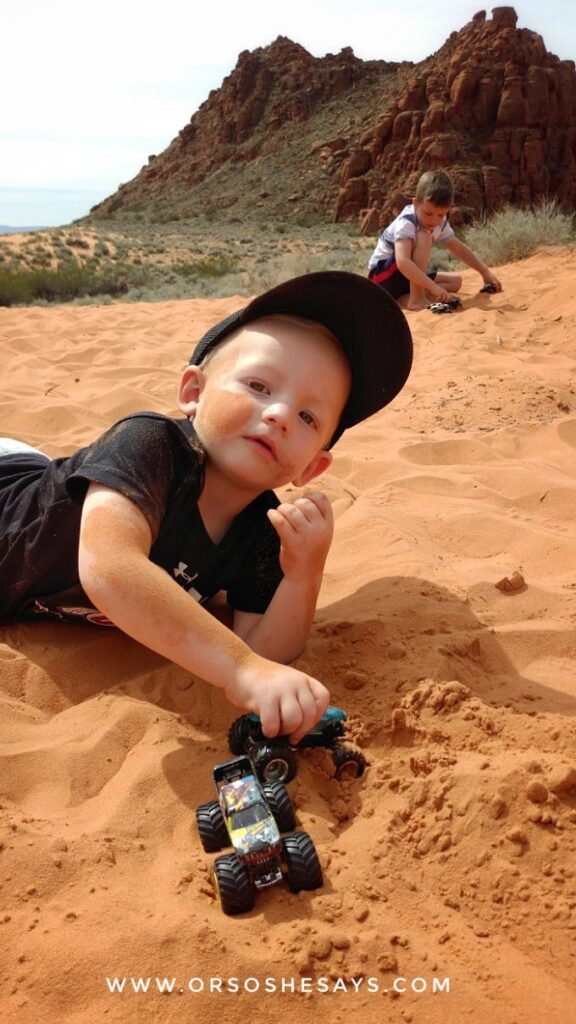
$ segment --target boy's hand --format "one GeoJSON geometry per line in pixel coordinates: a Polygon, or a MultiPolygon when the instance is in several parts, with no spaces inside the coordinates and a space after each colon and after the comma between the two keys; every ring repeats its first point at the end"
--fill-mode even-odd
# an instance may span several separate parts
{"type": "Polygon", "coordinates": [[[502,287],[501,283],[491,271],[489,271],[483,275],[483,279],[485,284],[491,284],[495,289],[498,292],[502,291],[502,287]]]}
{"type": "Polygon", "coordinates": [[[449,302],[452,297],[452,293],[449,292],[445,289],[440,286],[436,286],[434,290],[434,295],[437,300],[444,303],[449,302]]]}
{"type": "Polygon", "coordinates": [[[270,738],[279,735],[288,735],[294,745],[312,728],[325,712],[329,702],[329,692],[321,682],[299,670],[253,655],[237,671],[235,682],[225,689],[226,695],[233,704],[259,714],[264,734],[270,738]]]}
{"type": "Polygon", "coordinates": [[[319,492],[311,492],[291,503],[283,503],[276,509],[268,510],[268,517],[281,540],[280,561],[285,578],[294,581],[305,580],[312,574],[322,572],[332,539],[334,526],[332,507],[326,495],[319,492]]]}

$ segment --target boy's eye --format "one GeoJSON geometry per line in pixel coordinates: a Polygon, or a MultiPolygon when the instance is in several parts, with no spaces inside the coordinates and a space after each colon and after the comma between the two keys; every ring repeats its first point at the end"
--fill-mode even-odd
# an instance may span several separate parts
{"type": "Polygon", "coordinates": [[[303,411],[300,413],[300,417],[304,420],[303,421],[309,425],[314,426],[317,424],[313,416],[309,412],[303,411]]]}
{"type": "Polygon", "coordinates": [[[249,385],[250,389],[258,392],[263,393],[267,391],[267,387],[262,381],[256,380],[250,380],[249,385]]]}

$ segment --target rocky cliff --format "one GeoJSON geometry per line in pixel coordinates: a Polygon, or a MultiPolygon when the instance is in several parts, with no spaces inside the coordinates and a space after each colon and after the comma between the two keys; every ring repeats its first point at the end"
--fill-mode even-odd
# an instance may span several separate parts
{"type": "Polygon", "coordinates": [[[268,47],[240,54],[236,68],[203,104],[163,154],[151,156],[139,174],[91,212],[96,218],[136,212],[154,219],[203,215],[295,221],[359,220],[365,231],[375,231],[390,215],[395,191],[411,194],[422,170],[444,166],[456,181],[457,218],[465,220],[508,203],[527,205],[552,196],[570,210],[576,205],[576,73],[573,61],[562,61],[546,51],[542,37],[528,29],[518,29],[514,8],[498,7],[489,19],[483,10],[420,65],[361,60],[348,49],[316,59],[302,47],[281,36],[268,47]]]}

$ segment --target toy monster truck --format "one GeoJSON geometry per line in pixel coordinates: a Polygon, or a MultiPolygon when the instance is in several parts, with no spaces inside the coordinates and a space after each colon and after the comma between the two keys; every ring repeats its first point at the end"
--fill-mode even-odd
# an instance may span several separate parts
{"type": "Polygon", "coordinates": [[[336,707],[330,706],[312,730],[305,735],[295,747],[289,743],[288,737],[284,736],[268,739],[263,734],[259,716],[253,713],[246,714],[235,720],[229,730],[229,748],[233,754],[248,754],[260,779],[264,782],[278,781],[287,783],[295,777],[297,770],[295,750],[310,748],[326,748],[332,751],[332,757],[335,769],[335,777],[341,781],[361,777],[366,767],[366,759],[362,753],[345,742],[345,730],[346,712],[336,707]]]}
{"type": "Polygon", "coordinates": [[[231,844],[235,852],[215,858],[212,870],[213,884],[224,912],[231,915],[247,912],[253,908],[256,890],[276,884],[285,877],[292,892],[319,888],[323,882],[321,866],[312,840],[306,832],[295,832],[296,823],[293,809],[286,788],[278,781],[263,785],[255,774],[249,757],[244,756],[214,767],[213,773],[218,799],[202,805],[196,811],[197,827],[205,852],[215,852],[231,844]],[[281,832],[290,833],[282,837],[281,832]]]}

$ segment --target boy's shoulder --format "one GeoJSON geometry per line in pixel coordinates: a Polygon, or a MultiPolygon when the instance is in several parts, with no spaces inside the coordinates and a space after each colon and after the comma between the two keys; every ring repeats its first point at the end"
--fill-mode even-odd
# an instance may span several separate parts
{"type": "Polygon", "coordinates": [[[113,424],[93,442],[90,449],[99,450],[105,447],[109,450],[116,448],[131,451],[136,456],[140,456],[140,447],[145,443],[152,446],[161,443],[193,450],[196,455],[204,456],[204,451],[190,421],[184,418],[176,418],[162,413],[151,411],[142,411],[127,415],[113,424]]]}
{"type": "Polygon", "coordinates": [[[400,212],[389,225],[386,231],[396,240],[403,237],[410,237],[414,235],[419,225],[417,214],[415,208],[412,204],[407,204],[400,212]]]}
{"type": "Polygon", "coordinates": [[[404,206],[397,214],[392,223],[406,219],[417,221],[417,216],[416,209],[412,203],[411,203],[404,206]]]}

